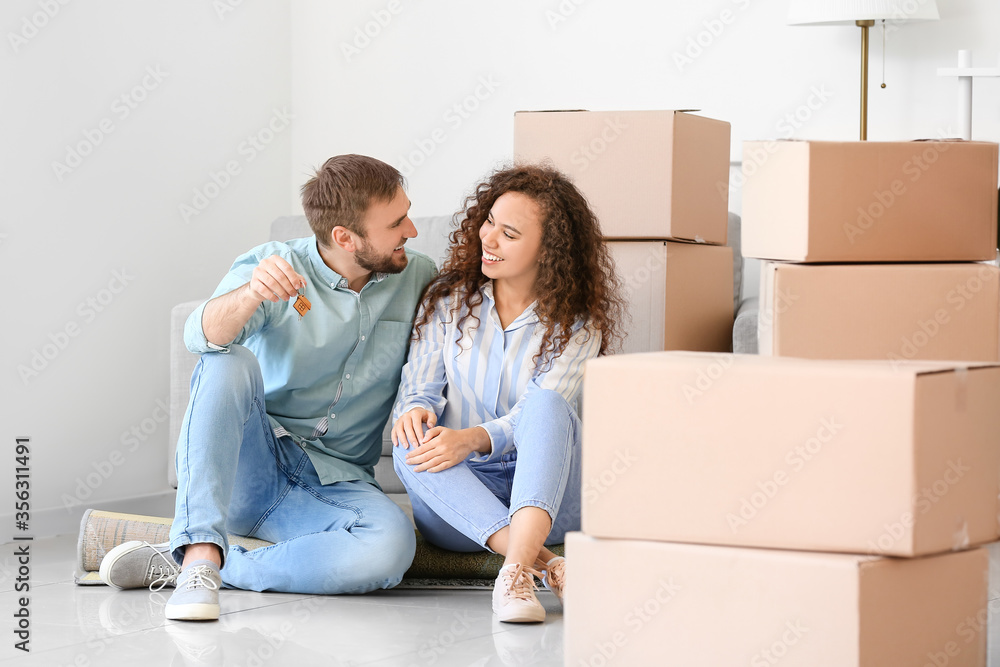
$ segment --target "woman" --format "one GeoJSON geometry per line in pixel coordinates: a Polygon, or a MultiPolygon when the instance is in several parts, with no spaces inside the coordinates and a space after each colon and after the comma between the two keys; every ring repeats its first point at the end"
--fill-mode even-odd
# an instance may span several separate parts
{"type": "Polygon", "coordinates": [[[562,543],[565,532],[580,528],[580,425],[575,408],[579,396],[585,360],[605,353],[617,339],[623,307],[612,261],[602,239],[599,224],[580,191],[556,170],[534,166],[520,166],[497,172],[468,198],[463,220],[451,236],[451,253],[424,296],[394,413],[394,465],[412,500],[415,521],[422,535],[433,544],[453,551],[479,551],[485,548],[506,556],[493,592],[493,610],[503,622],[538,622],[546,615],[533,592],[535,574],[562,600],[566,563],[543,545],[562,543]]]}

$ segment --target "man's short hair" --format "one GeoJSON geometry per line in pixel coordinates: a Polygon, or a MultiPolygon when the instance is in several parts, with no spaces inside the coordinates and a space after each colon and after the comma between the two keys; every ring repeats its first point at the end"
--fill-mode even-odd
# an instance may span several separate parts
{"type": "Polygon", "coordinates": [[[364,214],[373,202],[389,202],[394,198],[399,187],[405,186],[405,179],[396,168],[379,160],[361,155],[350,154],[330,157],[310,180],[303,185],[301,190],[303,207],[310,226],[320,245],[328,247],[333,227],[342,226],[364,238],[367,234],[363,224],[364,214]]]}

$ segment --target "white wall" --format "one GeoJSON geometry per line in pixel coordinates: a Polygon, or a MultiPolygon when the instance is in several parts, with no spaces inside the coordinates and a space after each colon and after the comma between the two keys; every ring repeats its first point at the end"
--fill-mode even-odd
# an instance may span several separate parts
{"type": "MultiPolygon", "coordinates": [[[[0,9],[0,80],[4,81],[0,175],[0,270],[6,294],[3,333],[3,377],[0,387],[0,498],[0,541],[15,532],[11,518],[15,436],[31,437],[31,529],[38,534],[75,526],[83,507],[113,508],[117,499],[151,496],[170,509],[166,476],[167,426],[161,405],[168,399],[168,313],[175,303],[207,296],[236,255],[264,239],[270,219],[287,212],[292,128],[281,131],[258,153],[240,144],[266,127],[275,109],[292,109],[290,78],[290,10],[287,2],[105,0],[101,3],[9,0],[0,9]],[[194,203],[195,193],[232,159],[240,171],[208,199],[194,203]],[[68,149],[80,145],[86,155],[67,172],[53,164],[66,162],[68,149]],[[195,203],[205,209],[185,220],[179,207],[195,203]]],[[[128,507],[145,507],[132,499],[128,507]]]]}
{"type": "MultiPolygon", "coordinates": [[[[740,161],[743,139],[800,138],[853,140],[858,138],[860,29],[852,26],[786,27],[787,0],[713,0],[706,2],[635,0],[508,0],[502,3],[464,0],[367,0],[348,4],[304,0],[293,3],[293,96],[301,115],[293,140],[293,165],[297,176],[333,153],[359,151],[379,157],[409,172],[408,163],[423,161],[409,176],[413,211],[418,215],[454,212],[474,183],[498,163],[511,159],[513,112],[528,109],[648,109],[699,108],[706,115],[732,122],[732,158],[740,161]],[[464,118],[451,108],[465,100],[470,110],[464,118]]],[[[886,89],[881,89],[881,31],[872,30],[869,139],[885,140],[933,137],[956,132],[957,81],[936,76],[936,67],[956,64],[958,48],[972,48],[976,65],[995,66],[1000,50],[995,31],[1000,24],[1000,5],[994,0],[939,0],[941,21],[905,24],[887,35],[886,89]]],[[[981,140],[1000,141],[1000,80],[986,79],[976,82],[974,136],[981,140]]],[[[737,179],[731,185],[730,210],[741,211],[737,179]]],[[[756,293],[756,267],[750,262],[747,289],[756,293]]]]}

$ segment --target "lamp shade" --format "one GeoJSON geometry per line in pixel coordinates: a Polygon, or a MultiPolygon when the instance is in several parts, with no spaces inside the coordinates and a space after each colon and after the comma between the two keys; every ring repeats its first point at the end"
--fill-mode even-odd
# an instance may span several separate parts
{"type": "Polygon", "coordinates": [[[938,20],[939,16],[935,0],[790,0],[787,22],[790,25],[821,25],[852,24],[859,20],[884,20],[897,22],[923,20],[938,20]]]}

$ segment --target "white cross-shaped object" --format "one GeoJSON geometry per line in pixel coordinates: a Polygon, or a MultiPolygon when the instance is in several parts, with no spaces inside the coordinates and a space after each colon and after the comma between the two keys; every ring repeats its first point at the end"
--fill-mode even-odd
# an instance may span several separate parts
{"type": "Polygon", "coordinates": [[[938,68],[937,72],[938,76],[951,76],[958,77],[959,85],[958,108],[958,118],[959,134],[962,139],[971,140],[972,136],[972,89],[974,77],[1000,77],[1000,66],[972,68],[972,61],[971,50],[959,50],[958,55],[958,67],[938,68]]]}

